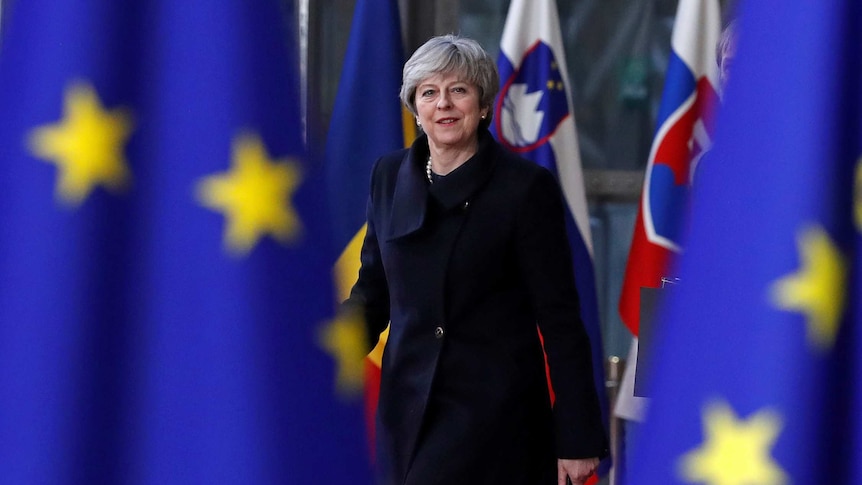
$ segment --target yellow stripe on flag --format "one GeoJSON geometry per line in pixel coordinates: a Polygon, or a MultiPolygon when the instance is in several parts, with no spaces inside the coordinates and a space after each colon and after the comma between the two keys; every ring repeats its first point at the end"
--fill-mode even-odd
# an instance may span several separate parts
{"type": "MultiPolygon", "coordinates": [[[[361,264],[360,259],[360,253],[366,230],[366,225],[363,225],[361,229],[357,232],[340,256],[334,267],[334,274],[336,287],[340,301],[345,300],[349,295],[350,289],[357,280],[361,264]]],[[[381,366],[383,350],[388,337],[389,330],[388,326],[381,335],[377,344],[367,358],[379,368],[381,366]]]]}
{"type": "Polygon", "coordinates": [[[406,107],[402,107],[402,121],[404,140],[405,147],[409,147],[417,135],[416,124],[413,115],[406,107]]]}

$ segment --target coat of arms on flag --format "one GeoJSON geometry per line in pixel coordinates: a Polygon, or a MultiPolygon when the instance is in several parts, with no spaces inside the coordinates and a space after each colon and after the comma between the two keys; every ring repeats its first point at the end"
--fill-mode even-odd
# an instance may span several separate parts
{"type": "Polygon", "coordinates": [[[558,65],[551,48],[545,42],[537,41],[524,55],[519,67],[514,69],[506,65],[508,72],[501,72],[502,86],[496,109],[499,115],[495,120],[495,127],[502,144],[511,150],[519,153],[530,152],[546,144],[565,118],[569,116],[565,87],[558,65]]]}

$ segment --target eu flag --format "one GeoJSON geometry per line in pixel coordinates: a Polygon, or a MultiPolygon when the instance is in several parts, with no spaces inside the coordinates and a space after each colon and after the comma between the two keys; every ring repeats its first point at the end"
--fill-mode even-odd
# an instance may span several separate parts
{"type": "Polygon", "coordinates": [[[174,1],[30,0],[5,12],[0,68],[0,158],[4,163],[0,186],[0,420],[0,477],[4,483],[273,484],[334,483],[349,475],[354,483],[370,483],[360,405],[337,396],[333,378],[353,337],[329,323],[334,305],[322,184],[317,165],[305,155],[291,32],[293,6],[274,0],[174,1]]]}
{"type": "Polygon", "coordinates": [[[690,238],[681,261],[681,282],[669,296],[660,322],[651,390],[654,398],[637,446],[631,483],[642,484],[701,483],[713,485],[756,485],[821,483],[862,484],[860,452],[862,395],[862,289],[860,283],[862,232],[862,6],[857,0],[824,0],[813,2],[770,1],[743,3],[739,27],[739,46],[719,120],[715,151],[703,162],[694,191],[690,238]]]}

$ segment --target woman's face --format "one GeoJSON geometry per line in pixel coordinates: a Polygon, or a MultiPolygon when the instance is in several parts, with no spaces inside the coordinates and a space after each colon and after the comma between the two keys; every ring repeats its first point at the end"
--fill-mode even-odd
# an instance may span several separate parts
{"type": "Polygon", "coordinates": [[[433,148],[444,149],[456,148],[474,149],[477,138],[477,129],[482,116],[486,114],[487,109],[480,108],[480,94],[478,86],[461,80],[457,74],[450,73],[435,75],[425,79],[418,85],[415,96],[415,104],[419,121],[433,148]]]}

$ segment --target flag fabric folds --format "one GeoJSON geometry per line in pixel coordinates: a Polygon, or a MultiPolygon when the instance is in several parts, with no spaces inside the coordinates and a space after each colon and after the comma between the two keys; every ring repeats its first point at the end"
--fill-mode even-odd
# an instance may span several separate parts
{"type": "Polygon", "coordinates": [[[582,319],[590,338],[593,362],[594,381],[601,404],[604,420],[607,427],[607,395],[605,390],[604,359],[592,256],[592,243],[574,114],[568,94],[569,90],[565,58],[556,3],[552,0],[531,1],[513,0],[510,5],[501,41],[501,50],[498,61],[501,89],[495,104],[492,131],[502,145],[552,171],[560,183],[569,209],[567,225],[571,243],[582,319]]]}
{"type": "Polygon", "coordinates": [[[323,337],[333,310],[329,232],[320,167],[306,156],[303,139],[291,32],[293,8],[286,2],[260,0],[115,2],[108,0],[31,0],[5,12],[0,65],[0,154],[4,171],[0,181],[0,475],[5,483],[125,483],[156,484],[219,483],[334,483],[349,474],[353,483],[370,483],[360,404],[338,397],[333,382],[342,341],[323,337]]]}
{"type": "MultiPolygon", "coordinates": [[[[381,156],[409,144],[416,135],[413,120],[401,106],[399,98],[402,66],[404,62],[397,0],[358,0],[355,5],[351,31],[326,142],[325,160],[327,192],[334,216],[332,221],[337,261],[334,270],[339,300],[345,300],[358,277],[361,245],[365,234],[366,209],[373,163],[381,156]]],[[[372,439],[379,387],[382,354],[386,334],[365,361],[364,382],[355,382],[354,386],[365,386],[367,428],[372,439]]]]}
{"type": "Polygon", "coordinates": [[[862,29],[862,5],[853,0],[826,0],[815,2],[750,2],[742,5],[737,54],[719,118],[715,148],[695,187],[690,236],[681,264],[682,283],[669,295],[658,336],[651,388],[652,404],[636,450],[631,484],[703,483],[707,484],[862,483],[859,449],[862,427],[859,417],[862,375],[862,289],[860,283],[862,236],[862,29]]]}
{"type": "Polygon", "coordinates": [[[365,222],[372,164],[382,155],[406,146],[400,99],[401,73],[404,61],[397,0],[357,0],[347,49],[326,142],[326,167],[329,197],[331,201],[337,247],[344,249],[365,222]]]}
{"type": "Polygon", "coordinates": [[[720,13],[718,0],[680,0],[671,40],[671,50],[657,122],[657,126],[647,165],[643,189],[619,304],[621,318],[634,335],[638,336],[641,287],[661,287],[661,277],[670,275],[672,257],[681,251],[685,212],[688,205],[689,193],[690,167],[710,146],[714,131],[712,116],[713,107],[717,103],[718,76],[715,53],[720,27],[720,13]]]}

